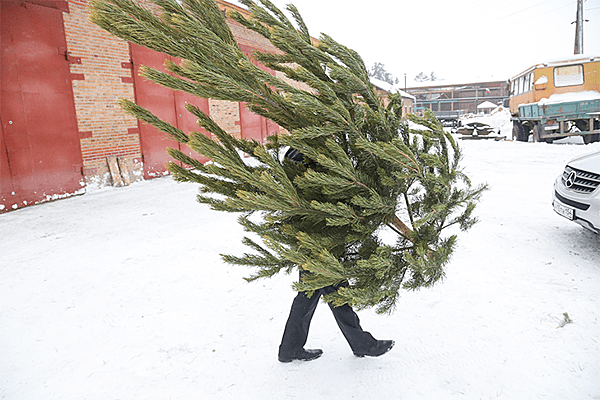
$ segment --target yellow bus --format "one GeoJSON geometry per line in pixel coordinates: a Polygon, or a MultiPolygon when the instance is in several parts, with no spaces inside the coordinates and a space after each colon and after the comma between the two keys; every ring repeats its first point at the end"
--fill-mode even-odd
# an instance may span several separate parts
{"type": "Polygon", "coordinates": [[[598,118],[600,114],[600,109],[596,110],[596,97],[600,108],[600,56],[575,55],[571,57],[534,65],[510,79],[510,109],[513,120],[513,138],[522,141],[527,141],[532,131],[534,135],[534,141],[542,140],[547,141],[566,136],[579,135],[584,136],[585,143],[598,140],[598,118]],[[586,102],[584,109],[574,112],[572,106],[568,110],[556,106],[552,107],[553,116],[547,115],[549,104],[555,105],[566,102],[578,102],[593,100],[590,110],[590,105],[586,102]],[[523,105],[534,104],[540,105],[537,109],[523,105]]]}

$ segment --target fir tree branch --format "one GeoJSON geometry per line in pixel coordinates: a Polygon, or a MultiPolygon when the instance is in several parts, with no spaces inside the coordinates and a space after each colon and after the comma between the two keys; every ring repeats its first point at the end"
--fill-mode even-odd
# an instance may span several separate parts
{"type": "Polygon", "coordinates": [[[413,232],[410,228],[403,223],[395,214],[391,222],[391,223],[397,230],[401,232],[404,237],[408,239],[414,243],[413,232]]]}
{"type": "Polygon", "coordinates": [[[92,20],[108,31],[124,39],[183,61],[165,63],[167,72],[141,67],[142,75],[166,87],[206,98],[247,103],[247,109],[274,122],[289,132],[267,138],[267,143],[235,138],[197,107],[189,104],[185,108],[197,118],[200,131],[184,132],[131,102],[123,102],[124,109],[212,161],[205,164],[176,149],[167,150],[174,161],[168,167],[178,181],[196,182],[201,186],[197,200],[215,210],[243,213],[239,221],[243,228],[261,239],[261,243],[245,238],[243,242],[254,252],[240,256],[223,255],[223,261],[257,268],[249,281],[297,268],[308,272],[295,287],[310,294],[318,289],[332,285],[339,289],[325,296],[325,300],[335,305],[350,304],[358,308],[377,307],[377,312],[392,312],[401,291],[431,286],[442,279],[457,237],[442,238],[443,231],[455,224],[465,231],[475,223],[474,208],[486,186],[471,187],[470,179],[460,170],[461,149],[430,112],[424,118],[408,117],[424,128],[412,129],[402,119],[402,97],[394,93],[387,98],[376,94],[361,56],[324,34],[315,42],[296,7],[289,5],[292,21],[268,0],[241,0],[252,12],[250,19],[231,11],[231,18],[268,40],[276,49],[273,54],[254,52],[251,59],[241,51],[222,12],[213,0],[151,0],[160,8],[156,15],[133,0],[92,0],[92,20]],[[303,162],[281,161],[279,152],[288,145],[304,154],[303,162]],[[380,227],[388,226],[400,239],[392,246],[385,246],[380,236],[380,227]],[[409,219],[409,227],[395,213],[409,219]],[[249,215],[255,216],[260,222],[250,222],[249,215]]]}

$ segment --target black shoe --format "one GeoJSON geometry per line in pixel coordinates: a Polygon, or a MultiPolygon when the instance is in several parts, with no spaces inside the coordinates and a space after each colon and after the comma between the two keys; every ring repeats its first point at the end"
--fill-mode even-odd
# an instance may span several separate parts
{"type": "Polygon", "coordinates": [[[319,358],[324,352],[320,349],[302,349],[294,355],[285,357],[281,355],[278,356],[278,360],[283,363],[287,363],[295,360],[306,361],[310,361],[319,358]]]}
{"type": "Polygon", "coordinates": [[[393,340],[378,340],[376,344],[365,353],[354,353],[355,356],[359,357],[363,357],[367,356],[372,357],[377,357],[382,355],[386,353],[391,350],[395,343],[393,340]]]}

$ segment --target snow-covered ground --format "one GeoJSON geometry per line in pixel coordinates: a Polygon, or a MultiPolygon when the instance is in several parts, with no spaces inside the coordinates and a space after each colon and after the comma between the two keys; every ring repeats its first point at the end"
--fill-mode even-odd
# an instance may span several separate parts
{"type": "Polygon", "coordinates": [[[362,326],[378,338],[396,340],[394,350],[379,358],[354,358],[327,306],[319,305],[313,322],[307,347],[324,349],[324,355],[313,362],[282,364],[277,361],[277,348],[294,294],[290,287],[295,276],[283,276],[248,284],[242,278],[251,271],[223,264],[218,253],[239,254],[246,250],[240,242],[243,235],[234,215],[213,212],[194,201],[196,186],[177,183],[168,177],[138,183],[126,188],[108,188],[84,195],[0,215],[0,399],[14,400],[153,399],[519,399],[600,399],[600,237],[555,214],[549,204],[553,181],[570,158],[600,148],[600,142],[585,146],[491,141],[461,141],[465,154],[464,166],[475,183],[488,182],[491,187],[476,210],[481,222],[459,237],[459,245],[447,270],[447,279],[433,288],[404,294],[394,315],[380,316],[371,311],[360,311],[362,326]],[[573,322],[564,325],[564,312],[573,322]]]}

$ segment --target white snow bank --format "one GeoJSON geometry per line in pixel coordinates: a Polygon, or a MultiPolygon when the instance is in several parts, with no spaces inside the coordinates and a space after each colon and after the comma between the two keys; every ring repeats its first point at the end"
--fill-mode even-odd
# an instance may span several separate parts
{"type": "Polygon", "coordinates": [[[484,101],[484,102],[478,105],[477,108],[480,109],[493,109],[498,107],[498,105],[490,102],[491,101],[484,101]]]}
{"type": "Polygon", "coordinates": [[[462,125],[466,125],[470,123],[477,122],[486,124],[493,128],[496,133],[500,136],[505,136],[508,138],[512,138],[512,126],[510,110],[501,106],[496,106],[496,108],[489,113],[491,114],[467,114],[458,119],[462,125]]]}
{"type": "Polygon", "coordinates": [[[551,95],[549,98],[545,98],[541,99],[538,103],[540,105],[552,104],[568,102],[585,101],[595,100],[600,99],[600,93],[596,91],[582,91],[578,92],[575,92],[556,94],[551,95]]]}

